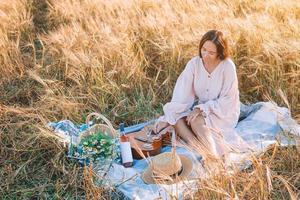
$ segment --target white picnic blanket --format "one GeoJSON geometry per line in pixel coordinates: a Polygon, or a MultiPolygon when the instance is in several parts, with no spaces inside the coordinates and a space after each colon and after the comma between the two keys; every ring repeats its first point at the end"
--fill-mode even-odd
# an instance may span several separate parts
{"type": "MultiPolygon", "coordinates": [[[[247,168],[252,163],[247,158],[253,153],[257,155],[265,151],[271,145],[277,142],[281,145],[295,145],[296,141],[290,135],[300,136],[300,126],[296,121],[292,119],[289,111],[287,108],[278,106],[274,103],[270,102],[259,102],[248,106],[241,104],[241,110],[240,119],[236,129],[238,133],[243,139],[254,147],[254,152],[234,153],[230,155],[229,160],[227,160],[227,164],[236,164],[240,170],[247,168]]],[[[181,147],[176,148],[178,154],[183,154],[187,156],[192,160],[194,165],[192,173],[190,176],[190,181],[171,185],[148,185],[143,182],[140,176],[147,166],[146,160],[134,160],[134,164],[132,168],[125,168],[119,164],[113,164],[107,176],[110,183],[116,186],[117,189],[130,199],[137,199],[150,200],[158,198],[167,199],[171,199],[172,194],[180,199],[183,197],[183,191],[188,188],[190,193],[196,185],[194,180],[198,178],[205,178],[206,176],[199,161],[201,160],[201,156],[193,152],[191,152],[181,147]]],[[[171,147],[164,147],[162,152],[170,151],[171,147]]],[[[130,132],[131,127],[128,127],[126,131],[130,132]]],[[[134,125],[131,130],[136,128],[138,125],[134,125]]],[[[146,123],[139,125],[141,126],[145,125],[146,123]]]]}
{"type": "MultiPolygon", "coordinates": [[[[290,145],[296,145],[295,137],[300,137],[300,125],[292,118],[288,109],[284,107],[280,107],[272,102],[259,102],[254,104],[248,105],[241,104],[241,110],[239,120],[235,130],[247,143],[251,145],[252,151],[240,153],[231,153],[226,163],[229,165],[234,164],[239,171],[250,166],[251,162],[247,159],[252,154],[258,155],[266,151],[270,145],[277,143],[283,146],[290,145]]],[[[200,163],[201,156],[194,152],[189,151],[182,147],[177,147],[177,153],[187,155],[193,162],[193,170],[187,182],[170,185],[148,185],[143,182],[140,176],[147,166],[146,160],[134,160],[134,164],[132,168],[125,168],[120,164],[114,162],[106,177],[108,180],[101,180],[110,185],[115,185],[116,189],[129,199],[137,199],[150,200],[159,198],[164,199],[171,199],[171,195],[176,197],[182,199],[185,189],[189,188],[189,192],[193,191],[193,187],[197,191],[195,180],[201,178],[208,178],[200,163]]],[[[79,135],[81,133],[89,127],[85,124],[77,125],[68,120],[63,120],[59,122],[50,122],[47,126],[51,128],[55,134],[63,138],[69,143],[75,141],[79,135]]],[[[156,120],[152,120],[147,122],[131,126],[125,128],[125,133],[128,133],[140,130],[146,125],[154,122],[156,120]]],[[[97,171],[98,167],[96,165],[94,171],[102,177],[104,171],[97,171]]],[[[171,147],[166,147],[161,150],[164,152],[170,151],[171,147]]]]}

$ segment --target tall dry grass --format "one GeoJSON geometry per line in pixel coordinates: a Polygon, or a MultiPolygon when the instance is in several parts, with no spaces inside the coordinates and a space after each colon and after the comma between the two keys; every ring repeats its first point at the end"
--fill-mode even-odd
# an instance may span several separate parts
{"type": "MultiPolygon", "coordinates": [[[[14,1],[2,0],[0,4],[0,61],[1,65],[0,74],[0,116],[0,161],[1,197],[6,198],[54,197],[59,198],[81,198],[91,190],[85,190],[87,183],[83,181],[83,171],[64,158],[63,147],[43,130],[45,123],[66,118],[79,122],[91,111],[101,112],[111,119],[116,125],[122,121],[132,124],[150,119],[162,113],[161,106],[170,99],[175,81],[187,61],[198,52],[198,44],[202,35],[209,29],[221,29],[228,38],[232,51],[232,58],[237,66],[242,102],[249,103],[264,100],[273,100],[279,104],[290,107],[293,117],[300,121],[300,1],[264,0],[214,0],[199,1],[183,0],[155,1],[107,1],[85,0],[81,1],[37,0],[18,0],[14,1]]],[[[285,174],[280,176],[282,170],[273,172],[274,177],[272,192],[267,189],[265,173],[267,168],[262,164],[255,165],[252,171],[227,179],[222,182],[218,181],[212,186],[246,199],[288,198],[289,193],[281,186],[290,186],[291,194],[299,191],[299,164],[289,164],[296,162],[299,155],[296,150],[290,149],[289,153],[278,154],[279,161],[271,163],[269,169],[277,169],[279,163],[285,174]],[[247,186],[246,180],[251,180],[247,186]]],[[[223,199],[207,187],[200,188],[199,196],[223,199]]],[[[109,193],[101,193],[104,198],[109,193]]]]}

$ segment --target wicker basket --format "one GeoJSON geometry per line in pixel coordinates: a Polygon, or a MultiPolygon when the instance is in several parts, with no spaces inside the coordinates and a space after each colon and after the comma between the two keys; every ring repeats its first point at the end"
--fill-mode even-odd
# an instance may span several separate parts
{"type": "Polygon", "coordinates": [[[82,138],[86,137],[86,136],[94,134],[100,131],[104,133],[112,138],[117,138],[118,135],[116,130],[113,127],[111,123],[106,117],[101,114],[97,113],[94,112],[94,113],[89,114],[86,119],[86,123],[89,128],[82,133],[80,134],[78,140],[77,139],[77,144],[78,146],[82,138]],[[96,117],[96,119],[101,119],[107,124],[95,124],[90,127],[89,127],[90,121],[92,117],[96,117]]]}
{"type": "MultiPolygon", "coordinates": [[[[88,129],[81,133],[78,138],[77,143],[78,146],[80,142],[83,138],[96,133],[100,131],[111,137],[113,139],[117,139],[118,135],[116,130],[113,127],[111,123],[106,117],[101,114],[97,113],[92,113],[88,115],[86,119],[86,123],[88,127],[88,129]],[[93,117],[96,119],[100,119],[104,121],[106,123],[104,124],[95,124],[89,127],[90,122],[93,117]]],[[[89,171],[90,176],[91,176],[89,180],[93,187],[97,187],[110,184],[109,179],[104,178],[107,176],[109,170],[112,165],[113,160],[103,160],[101,161],[97,161],[99,162],[94,165],[89,167],[89,171]]],[[[113,151],[116,151],[116,144],[112,144],[114,145],[113,151]]]]}

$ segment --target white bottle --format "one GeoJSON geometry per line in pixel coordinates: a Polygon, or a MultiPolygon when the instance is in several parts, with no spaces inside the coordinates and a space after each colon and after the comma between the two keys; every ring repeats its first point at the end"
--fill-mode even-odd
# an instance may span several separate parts
{"type": "Polygon", "coordinates": [[[123,166],[127,168],[128,167],[132,167],[133,163],[133,158],[132,154],[131,147],[128,136],[127,137],[124,133],[124,123],[123,123],[121,124],[120,125],[120,134],[121,132],[120,141],[121,154],[122,162],[123,166]]]}

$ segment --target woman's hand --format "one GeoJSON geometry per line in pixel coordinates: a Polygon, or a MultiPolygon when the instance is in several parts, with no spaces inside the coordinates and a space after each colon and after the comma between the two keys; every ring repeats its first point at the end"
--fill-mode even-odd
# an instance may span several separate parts
{"type": "Polygon", "coordinates": [[[201,115],[203,111],[198,108],[196,108],[187,116],[186,120],[188,125],[190,125],[191,122],[195,119],[196,119],[197,116],[201,115]]]}
{"type": "Polygon", "coordinates": [[[159,122],[154,125],[154,129],[155,133],[157,133],[163,129],[169,126],[170,126],[170,124],[166,122],[160,122],[162,121],[159,122]]]}

